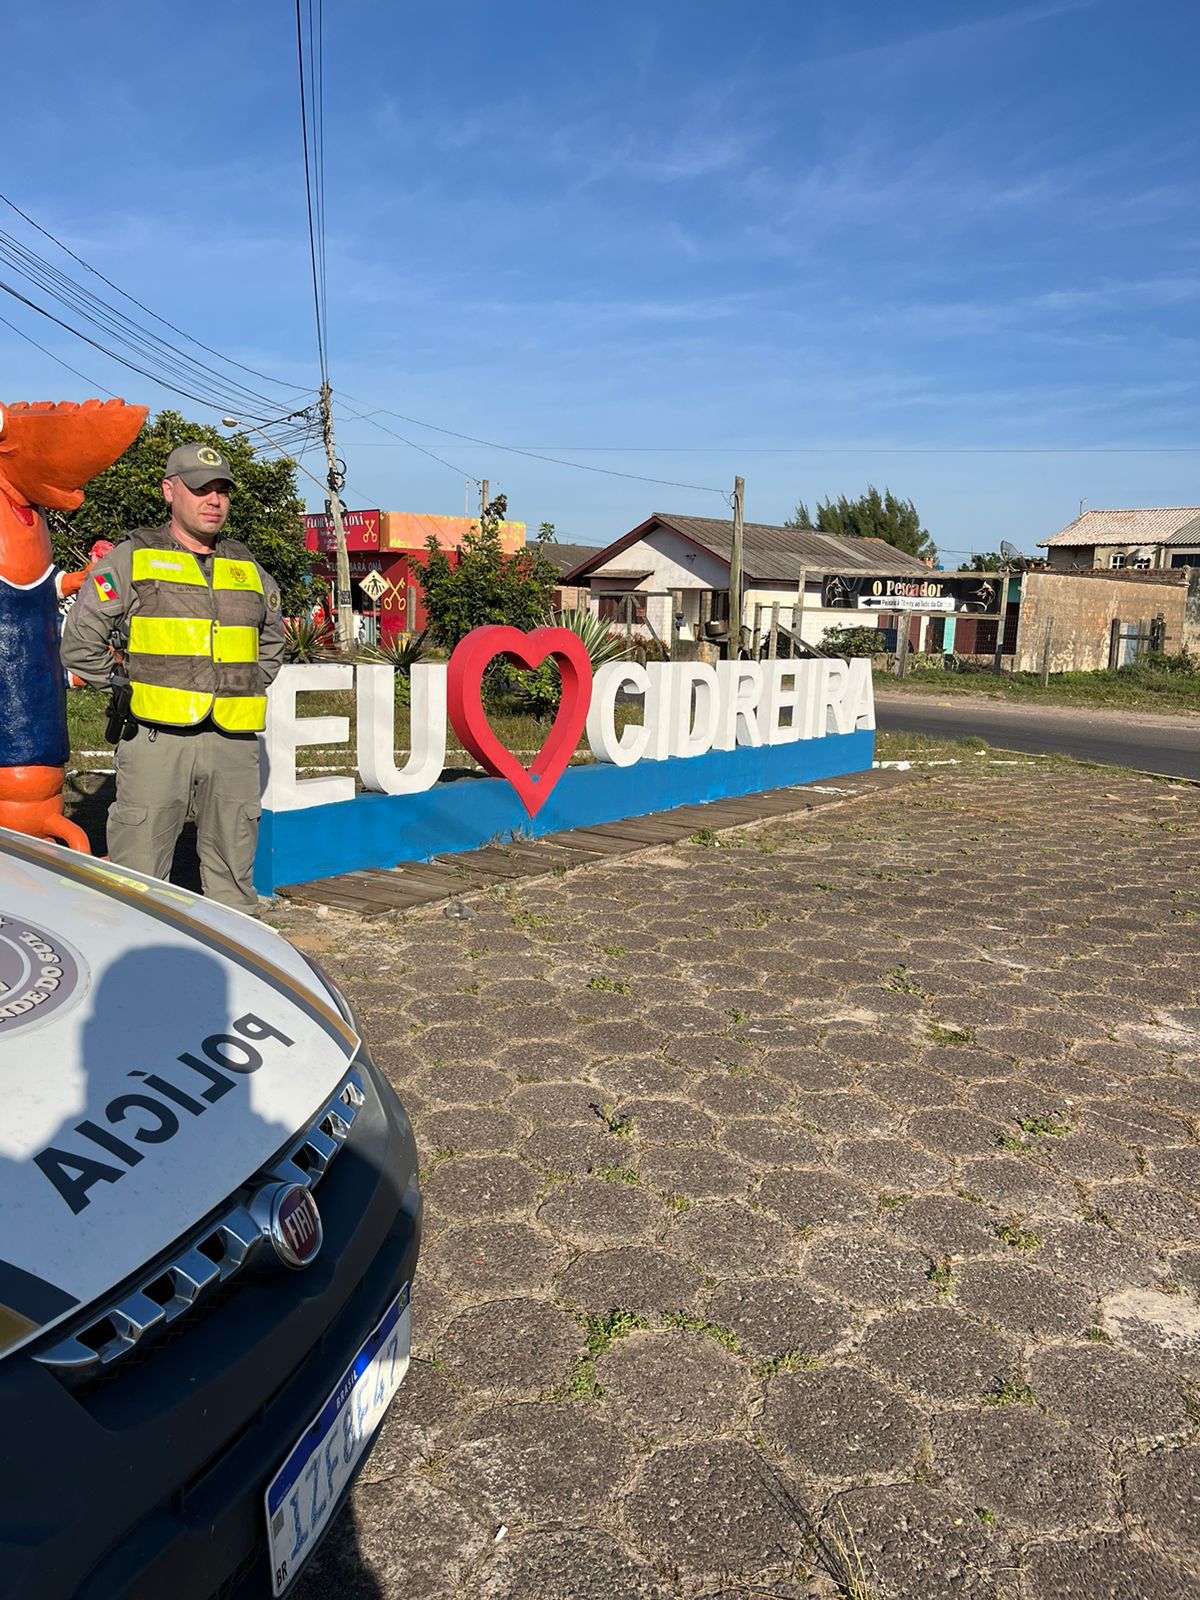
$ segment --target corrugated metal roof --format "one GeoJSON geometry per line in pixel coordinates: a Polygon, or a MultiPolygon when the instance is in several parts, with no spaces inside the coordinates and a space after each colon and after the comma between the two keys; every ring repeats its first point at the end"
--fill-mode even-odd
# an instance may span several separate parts
{"type": "MultiPolygon", "coordinates": [[[[879,539],[846,538],[813,530],[746,522],[743,531],[743,570],[759,580],[795,582],[803,569],[812,572],[870,571],[886,567],[900,574],[912,571],[927,574],[929,570],[923,563],[879,539]]],[[[732,521],[655,513],[655,520],[703,546],[727,563],[731,557],[732,521]]]]}
{"type": "Polygon", "coordinates": [[[1180,538],[1186,526],[1200,517],[1200,507],[1186,508],[1151,508],[1116,510],[1089,510],[1053,537],[1038,542],[1039,547],[1068,547],[1104,545],[1186,543],[1198,541],[1195,529],[1188,538],[1180,538]]]}

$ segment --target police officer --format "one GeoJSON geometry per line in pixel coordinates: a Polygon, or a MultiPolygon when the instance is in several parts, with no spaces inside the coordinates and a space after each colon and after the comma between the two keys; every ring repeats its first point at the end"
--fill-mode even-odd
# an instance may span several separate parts
{"type": "Polygon", "coordinates": [[[257,733],[265,726],[266,690],[283,661],[284,639],[277,584],[240,542],[221,536],[229,514],[232,474],[225,456],[207,444],[185,444],[171,451],[161,489],[170,513],[165,526],[134,531],[91,570],[63,629],[63,666],[90,685],[108,687],[113,666],[110,643],[114,635],[122,642],[131,689],[129,726],[116,748],[116,798],[108,817],[108,849],[113,862],[166,880],[177,841],[186,820],[194,816],[204,895],[225,905],[256,915],[258,904],[251,877],[261,808],[257,733]]]}

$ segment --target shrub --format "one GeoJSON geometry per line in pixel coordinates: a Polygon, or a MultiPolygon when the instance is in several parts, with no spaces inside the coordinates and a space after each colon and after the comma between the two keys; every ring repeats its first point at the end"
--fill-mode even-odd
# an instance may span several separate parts
{"type": "Polygon", "coordinates": [[[847,657],[876,655],[886,652],[885,636],[882,630],[874,626],[857,625],[849,627],[830,626],[823,631],[819,646],[820,650],[828,654],[847,657]]]}
{"type": "Polygon", "coordinates": [[[334,654],[335,636],[333,626],[329,621],[316,622],[306,617],[284,618],[285,660],[290,663],[309,664],[330,659],[334,654]]]}

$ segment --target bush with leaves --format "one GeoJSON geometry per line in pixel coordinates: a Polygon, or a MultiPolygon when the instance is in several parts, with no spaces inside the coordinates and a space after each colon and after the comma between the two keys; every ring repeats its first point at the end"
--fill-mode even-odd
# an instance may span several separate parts
{"type": "Polygon", "coordinates": [[[176,411],[164,410],[147,423],[126,453],[87,485],[84,505],[69,515],[49,514],[55,562],[68,571],[86,566],[88,549],[98,538],[117,542],[135,529],[163,525],[168,515],[161,489],[166,458],[178,444],[205,442],[224,453],[235,477],[226,532],[243,543],[279,584],[283,614],[295,617],[309,610],[312,554],[305,549],[302,500],[297,496],[294,465],[290,460],[259,457],[246,433],[223,434],[214,427],[189,421],[176,411]]]}
{"type": "Polygon", "coordinates": [[[528,632],[542,620],[559,580],[557,570],[544,554],[542,532],[535,544],[510,555],[501,548],[500,527],[508,509],[505,496],[497,496],[478,523],[465,536],[457,552],[457,561],[430,536],[425,561],[413,559],[411,566],[424,589],[429,638],[450,651],[473,629],[491,624],[506,624],[528,632]]]}
{"type": "Polygon", "coordinates": [[[820,640],[819,649],[826,654],[843,657],[868,656],[884,653],[887,648],[884,632],[875,627],[857,625],[843,628],[832,626],[825,629],[820,640]]]}

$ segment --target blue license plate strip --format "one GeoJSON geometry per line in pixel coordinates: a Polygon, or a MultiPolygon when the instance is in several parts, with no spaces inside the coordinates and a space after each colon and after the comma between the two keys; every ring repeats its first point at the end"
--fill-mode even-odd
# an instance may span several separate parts
{"type": "Polygon", "coordinates": [[[274,1596],[280,1596],[291,1585],[336,1509],[342,1488],[367,1447],[408,1367],[407,1339],[400,1353],[401,1322],[408,1310],[411,1286],[406,1283],[365,1342],[314,1420],[304,1432],[266,1490],[265,1504],[274,1596]]]}

